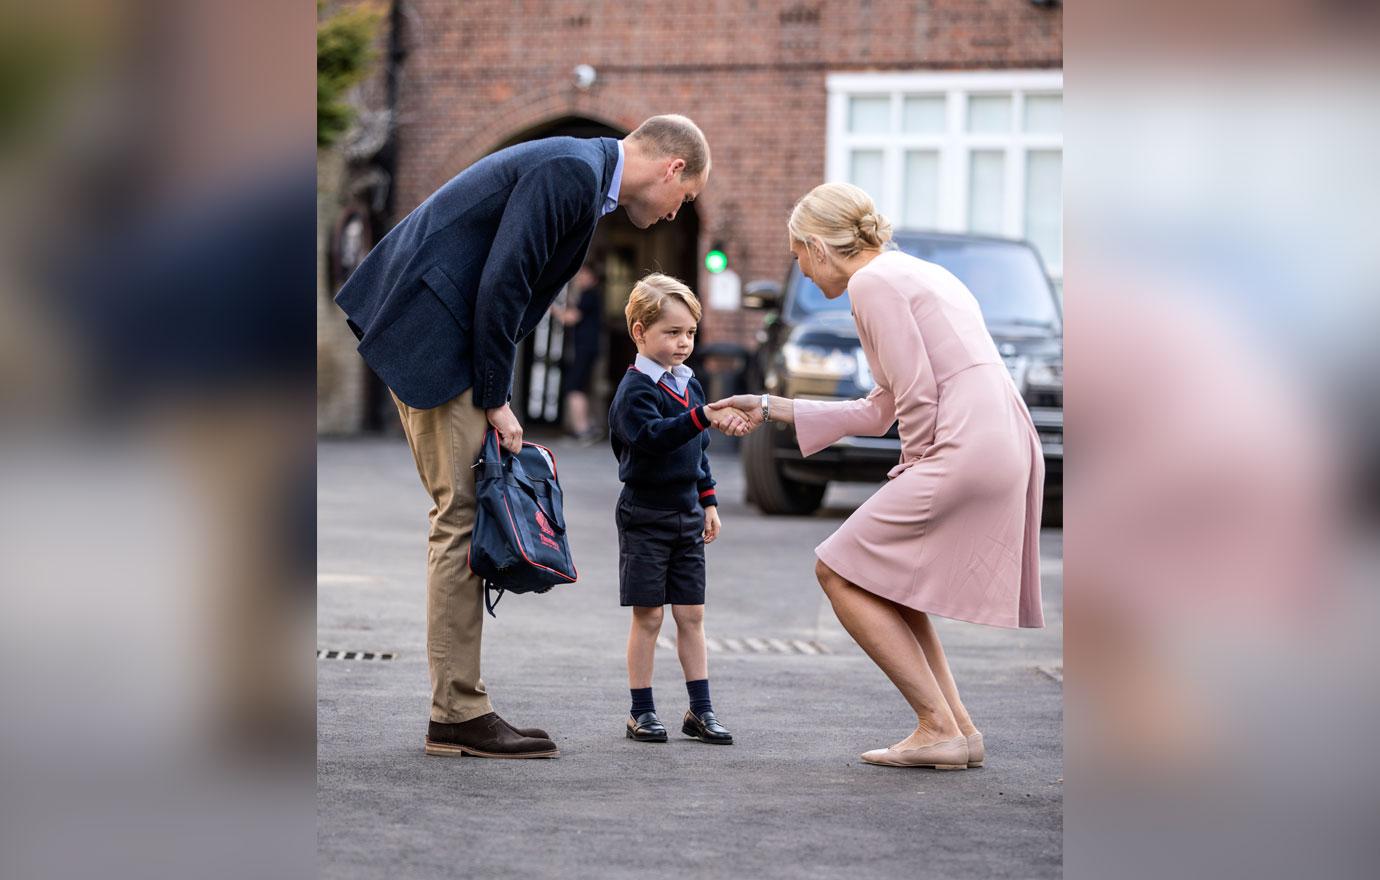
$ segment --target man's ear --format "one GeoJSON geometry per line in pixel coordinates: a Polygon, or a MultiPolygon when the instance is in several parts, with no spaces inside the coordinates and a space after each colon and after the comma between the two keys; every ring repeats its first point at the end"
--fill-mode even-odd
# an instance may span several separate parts
{"type": "Polygon", "coordinates": [[[667,170],[665,180],[668,182],[677,179],[682,175],[686,165],[685,160],[678,158],[672,158],[667,165],[667,170]]]}

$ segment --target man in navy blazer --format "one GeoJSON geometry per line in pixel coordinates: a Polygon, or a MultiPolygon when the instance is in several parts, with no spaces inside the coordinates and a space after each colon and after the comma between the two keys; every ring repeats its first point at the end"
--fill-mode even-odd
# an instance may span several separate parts
{"type": "Polygon", "coordinates": [[[491,425],[509,451],[520,451],[524,431],[509,404],[517,347],[546,317],[553,300],[583,263],[599,218],[621,206],[639,229],[671,219],[704,188],[710,169],[709,147],[701,131],[683,115],[652,116],[625,139],[556,137],[520,144],[485,157],[446,183],[391,230],[356,269],[335,298],[359,340],[358,352],[392,392],[424,487],[432,497],[428,558],[428,655],[432,694],[426,753],[491,757],[556,757],[560,752],[543,729],[512,727],[494,712],[480,674],[483,603],[481,582],[469,569],[467,560],[475,513],[475,483],[472,466],[491,425]]]}

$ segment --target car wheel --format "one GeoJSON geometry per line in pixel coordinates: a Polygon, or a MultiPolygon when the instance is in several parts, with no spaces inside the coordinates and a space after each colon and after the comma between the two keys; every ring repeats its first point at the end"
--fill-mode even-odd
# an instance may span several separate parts
{"type": "Polygon", "coordinates": [[[771,515],[806,515],[814,513],[821,506],[827,485],[804,483],[788,479],[782,475],[773,453],[773,430],[757,430],[744,438],[741,452],[748,498],[765,513],[771,515]]]}

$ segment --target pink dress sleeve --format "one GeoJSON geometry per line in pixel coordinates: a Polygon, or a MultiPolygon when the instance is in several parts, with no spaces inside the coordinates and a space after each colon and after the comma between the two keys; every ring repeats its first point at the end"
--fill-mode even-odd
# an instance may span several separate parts
{"type": "Polygon", "coordinates": [[[894,406],[890,393],[879,385],[864,399],[845,401],[825,401],[801,399],[794,400],[794,417],[797,441],[803,456],[809,456],[829,446],[844,436],[878,436],[885,433],[894,421],[894,406]]]}
{"type": "Polygon", "coordinates": [[[830,402],[800,400],[795,403],[797,440],[803,455],[809,456],[845,436],[880,436],[895,422],[921,427],[934,420],[937,391],[925,351],[925,347],[909,299],[878,271],[863,271],[850,281],[850,294],[863,350],[878,386],[863,400],[830,402]]]}

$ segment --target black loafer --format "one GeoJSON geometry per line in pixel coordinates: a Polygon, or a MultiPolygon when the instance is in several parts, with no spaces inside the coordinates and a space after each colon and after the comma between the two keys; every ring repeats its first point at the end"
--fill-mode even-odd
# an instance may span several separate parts
{"type": "Polygon", "coordinates": [[[660,721],[655,712],[647,712],[638,716],[635,720],[629,716],[626,725],[626,737],[641,742],[667,742],[667,729],[660,721]]]}
{"type": "Polygon", "coordinates": [[[696,716],[692,711],[687,711],[684,718],[682,730],[683,734],[692,737],[709,744],[733,744],[732,734],[718,721],[714,711],[707,711],[701,716],[696,716]]]}

